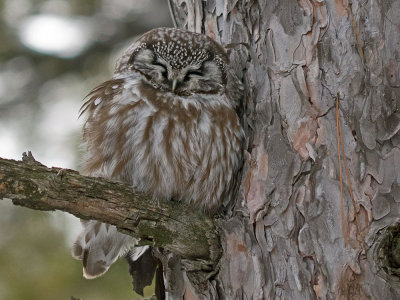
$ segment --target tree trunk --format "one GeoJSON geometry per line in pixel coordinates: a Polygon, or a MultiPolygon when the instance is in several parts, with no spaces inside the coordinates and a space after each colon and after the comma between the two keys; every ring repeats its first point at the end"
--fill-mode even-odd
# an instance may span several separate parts
{"type": "Polygon", "coordinates": [[[400,173],[397,168],[400,164],[400,112],[400,1],[354,1],[351,7],[347,1],[318,1],[312,0],[288,1],[229,1],[173,0],[171,4],[171,11],[177,26],[206,34],[225,46],[238,75],[245,85],[243,122],[248,139],[248,156],[241,187],[234,211],[216,221],[220,232],[223,251],[218,270],[207,277],[191,271],[175,257],[163,255],[164,265],[173,257],[165,274],[169,298],[204,299],[368,299],[400,299],[400,250],[397,241],[400,236],[398,226],[400,207],[400,173]],[[337,126],[337,100],[344,150],[341,154],[341,165],[338,157],[340,130],[337,126]],[[341,172],[343,180],[344,207],[341,207],[341,172]],[[350,184],[347,180],[344,162],[348,163],[350,184]],[[355,202],[353,207],[350,190],[355,202]],[[358,218],[359,230],[354,217],[358,218]]]}

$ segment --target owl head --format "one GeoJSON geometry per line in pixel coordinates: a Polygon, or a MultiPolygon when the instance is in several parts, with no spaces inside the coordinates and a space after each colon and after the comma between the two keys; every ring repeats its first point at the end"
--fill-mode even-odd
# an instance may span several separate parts
{"type": "Polygon", "coordinates": [[[225,89],[227,78],[227,72],[228,58],[223,48],[217,43],[207,36],[180,29],[168,28],[157,28],[146,33],[133,43],[117,63],[116,70],[116,74],[125,74],[131,72],[139,72],[148,83],[158,89],[171,92],[180,95],[188,95],[196,93],[219,93],[225,89]]]}

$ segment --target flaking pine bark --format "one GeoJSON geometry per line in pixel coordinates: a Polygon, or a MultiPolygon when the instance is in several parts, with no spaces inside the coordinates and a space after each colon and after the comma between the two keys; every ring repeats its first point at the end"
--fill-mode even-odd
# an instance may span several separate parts
{"type": "MultiPolygon", "coordinates": [[[[248,142],[248,157],[243,175],[241,189],[233,210],[217,220],[222,246],[222,255],[217,272],[203,285],[185,292],[188,298],[219,299],[399,299],[400,254],[398,248],[398,226],[400,207],[400,152],[399,148],[400,108],[400,1],[352,1],[352,6],[346,1],[200,1],[171,0],[170,7],[176,25],[212,37],[226,48],[237,75],[244,83],[245,95],[242,101],[242,118],[248,142]],[[341,206],[337,119],[340,125],[344,151],[341,155],[343,208],[341,206]],[[344,159],[348,166],[349,180],[346,176],[344,159]],[[351,200],[350,190],[354,197],[354,207],[351,200]],[[360,223],[358,230],[355,215],[360,223]]],[[[196,281],[180,270],[173,278],[183,278],[187,285],[196,281]]]]}

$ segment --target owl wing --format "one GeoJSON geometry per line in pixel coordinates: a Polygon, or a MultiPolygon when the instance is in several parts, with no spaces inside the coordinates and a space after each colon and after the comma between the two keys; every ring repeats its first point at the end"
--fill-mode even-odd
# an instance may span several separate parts
{"type": "MultiPolygon", "coordinates": [[[[137,247],[132,250],[137,243],[137,239],[125,234],[118,232],[115,226],[92,220],[88,221],[82,220],[82,231],[75,241],[72,250],[72,257],[83,261],[83,274],[85,278],[90,279],[103,275],[118,258],[127,254],[130,250],[137,255],[131,256],[131,261],[138,260],[148,247],[137,247]]],[[[101,84],[90,92],[87,97],[87,101],[83,104],[80,111],[80,115],[85,114],[86,120],[84,130],[84,139],[87,144],[88,156],[85,163],[85,168],[83,173],[87,175],[98,176],[113,179],[122,179],[117,177],[104,166],[106,162],[110,160],[108,156],[101,152],[100,140],[105,138],[101,131],[102,126],[108,115],[107,110],[112,104],[113,99],[121,96],[125,82],[123,79],[112,79],[101,84]]]]}
{"type": "Polygon", "coordinates": [[[88,112],[92,114],[95,109],[100,108],[99,103],[110,102],[114,97],[122,92],[122,86],[126,80],[122,79],[112,79],[107,81],[106,81],[101,84],[95,88],[85,97],[86,101],[83,104],[80,109],[80,118],[83,114],[88,112]]]}

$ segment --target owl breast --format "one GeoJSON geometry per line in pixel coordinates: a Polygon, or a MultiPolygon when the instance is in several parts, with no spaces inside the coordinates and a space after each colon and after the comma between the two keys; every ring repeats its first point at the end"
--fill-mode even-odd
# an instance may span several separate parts
{"type": "Polygon", "coordinates": [[[181,97],[175,94],[162,92],[132,77],[128,79],[118,79],[107,82],[93,91],[84,109],[90,111],[84,130],[84,138],[88,150],[86,160],[86,173],[93,175],[116,178],[133,186],[138,190],[151,193],[156,197],[185,201],[210,211],[216,210],[222,202],[229,198],[235,185],[235,174],[241,166],[243,134],[237,115],[224,94],[206,94],[181,97]]]}

